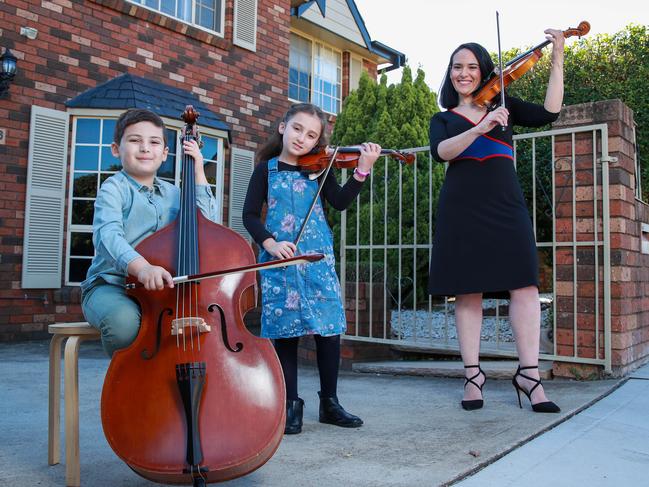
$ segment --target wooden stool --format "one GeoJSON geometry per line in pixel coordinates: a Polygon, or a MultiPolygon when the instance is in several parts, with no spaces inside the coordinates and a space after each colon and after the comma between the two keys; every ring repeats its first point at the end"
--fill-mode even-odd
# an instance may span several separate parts
{"type": "Polygon", "coordinates": [[[65,425],[64,435],[66,450],[66,485],[70,487],[78,487],[80,483],[79,436],[78,365],[78,356],[80,343],[85,340],[95,340],[100,339],[100,331],[92,327],[87,322],[61,323],[49,325],[48,330],[53,336],[50,344],[49,359],[49,410],[48,433],[48,465],[58,464],[60,460],[60,401],[61,349],[63,341],[67,339],[64,355],[64,391],[65,425]]]}

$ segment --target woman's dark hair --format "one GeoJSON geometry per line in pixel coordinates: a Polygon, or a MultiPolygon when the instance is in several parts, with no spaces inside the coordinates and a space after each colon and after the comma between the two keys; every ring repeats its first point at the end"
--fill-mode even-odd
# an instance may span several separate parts
{"type": "Polygon", "coordinates": [[[279,155],[283,148],[283,135],[279,133],[279,126],[282,122],[286,125],[297,113],[306,113],[317,117],[321,123],[321,132],[316,147],[324,147],[327,143],[327,139],[326,130],[327,122],[324,112],[318,107],[309,103],[292,104],[281,120],[276,123],[273,133],[269,138],[258,150],[255,159],[257,163],[268,160],[279,155]]]}
{"type": "Polygon", "coordinates": [[[439,102],[442,107],[446,109],[455,108],[459,103],[459,98],[458,94],[453,86],[451,78],[451,73],[454,56],[461,50],[466,49],[472,52],[477,58],[481,76],[481,81],[479,86],[476,90],[476,92],[480,89],[489,78],[494,70],[494,64],[487,50],[482,46],[476,43],[464,43],[455,49],[451,55],[444,80],[439,95],[439,102]]]}
{"type": "Polygon", "coordinates": [[[128,126],[141,122],[150,122],[157,127],[161,128],[163,133],[163,138],[165,146],[167,145],[167,138],[164,124],[161,118],[155,113],[146,109],[130,109],[121,114],[116,123],[114,134],[114,143],[119,145],[125,131],[128,126]]]}

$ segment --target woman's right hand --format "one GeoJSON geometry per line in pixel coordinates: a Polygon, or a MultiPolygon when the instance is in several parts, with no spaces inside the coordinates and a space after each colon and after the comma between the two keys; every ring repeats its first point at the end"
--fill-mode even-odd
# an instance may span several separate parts
{"type": "Polygon", "coordinates": [[[263,248],[271,255],[276,258],[280,259],[284,259],[293,257],[296,250],[296,246],[292,242],[286,241],[281,241],[277,242],[274,238],[267,238],[262,244],[263,248]]]}
{"type": "Polygon", "coordinates": [[[489,132],[498,125],[502,126],[506,126],[508,123],[509,111],[504,107],[499,107],[494,110],[486,114],[486,115],[474,129],[481,135],[489,132]]]}

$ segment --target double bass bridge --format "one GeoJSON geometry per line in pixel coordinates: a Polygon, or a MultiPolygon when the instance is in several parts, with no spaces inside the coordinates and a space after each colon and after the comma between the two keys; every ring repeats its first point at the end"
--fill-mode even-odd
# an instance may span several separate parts
{"type": "Polygon", "coordinates": [[[211,327],[202,317],[185,317],[183,318],[177,318],[172,320],[171,325],[171,335],[174,336],[180,335],[181,336],[185,334],[186,327],[190,333],[196,331],[199,333],[211,332],[211,327]]]}

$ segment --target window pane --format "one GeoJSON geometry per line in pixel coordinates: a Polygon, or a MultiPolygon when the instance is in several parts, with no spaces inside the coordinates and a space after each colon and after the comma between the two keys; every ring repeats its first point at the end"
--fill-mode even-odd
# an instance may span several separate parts
{"type": "Polygon", "coordinates": [[[209,184],[213,186],[216,184],[217,168],[217,164],[214,162],[209,162],[204,165],[204,168],[205,174],[209,184]]]}
{"type": "Polygon", "coordinates": [[[90,267],[92,260],[88,258],[87,259],[77,258],[70,258],[69,263],[70,267],[69,272],[69,280],[72,282],[82,282],[86,277],[88,268],[90,267]]]}
{"type": "Polygon", "coordinates": [[[167,146],[169,149],[169,155],[174,154],[175,156],[178,139],[178,134],[175,130],[169,129],[165,129],[166,136],[167,140],[167,146]]]}
{"type": "Polygon", "coordinates": [[[102,171],[117,171],[121,170],[121,163],[119,159],[114,157],[112,154],[111,148],[104,146],[101,150],[101,154],[102,158],[100,167],[102,171]]]}
{"type": "Polygon", "coordinates": [[[315,48],[313,90],[312,99],[314,104],[318,105],[325,111],[332,113],[337,113],[340,105],[340,99],[338,95],[341,91],[341,82],[342,62],[340,53],[326,46],[316,43],[315,48]]]}
{"type": "Polygon", "coordinates": [[[76,169],[87,170],[97,170],[99,161],[99,150],[98,146],[91,147],[85,146],[76,146],[75,151],[75,160],[74,164],[76,169]]]}
{"type": "Polygon", "coordinates": [[[94,254],[94,248],[92,242],[92,233],[83,232],[71,232],[70,255],[73,256],[88,256],[92,257],[94,254]]]}
{"type": "Polygon", "coordinates": [[[191,16],[192,18],[191,9],[191,0],[178,0],[177,11],[177,17],[188,22],[191,22],[191,16]]]}
{"type": "Polygon", "coordinates": [[[100,123],[100,119],[77,119],[76,142],[79,143],[99,143],[100,123]]]}
{"type": "Polygon", "coordinates": [[[161,0],[161,4],[160,9],[163,13],[173,16],[175,15],[175,0],[161,0]]]}
{"type": "Polygon", "coordinates": [[[96,197],[97,189],[97,173],[83,173],[75,172],[73,184],[73,196],[78,197],[96,197]]]}
{"type": "Polygon", "coordinates": [[[102,138],[102,144],[111,144],[113,141],[114,134],[116,123],[116,119],[103,119],[102,138]]]}
{"type": "Polygon", "coordinates": [[[298,86],[289,84],[289,89],[288,96],[291,100],[292,99],[298,100],[299,94],[298,95],[299,92],[297,87],[298,86]]]}
{"type": "Polygon", "coordinates": [[[165,179],[169,179],[173,180],[175,177],[175,157],[169,155],[158,170],[157,172],[157,176],[165,179]]]}
{"type": "Polygon", "coordinates": [[[289,97],[301,101],[308,102],[309,98],[311,70],[311,54],[312,46],[310,41],[295,34],[291,34],[289,62],[289,97]]]}
{"type": "Polygon", "coordinates": [[[93,216],[94,212],[94,201],[78,200],[73,200],[72,211],[72,224],[87,225],[92,225],[93,216]]]}
{"type": "Polygon", "coordinates": [[[100,186],[102,185],[105,180],[114,175],[111,173],[101,173],[100,176],[100,186]]]}
{"type": "Polygon", "coordinates": [[[202,138],[204,145],[201,151],[205,160],[209,160],[213,161],[217,160],[217,152],[218,144],[217,139],[205,136],[202,136],[202,138]]]}

